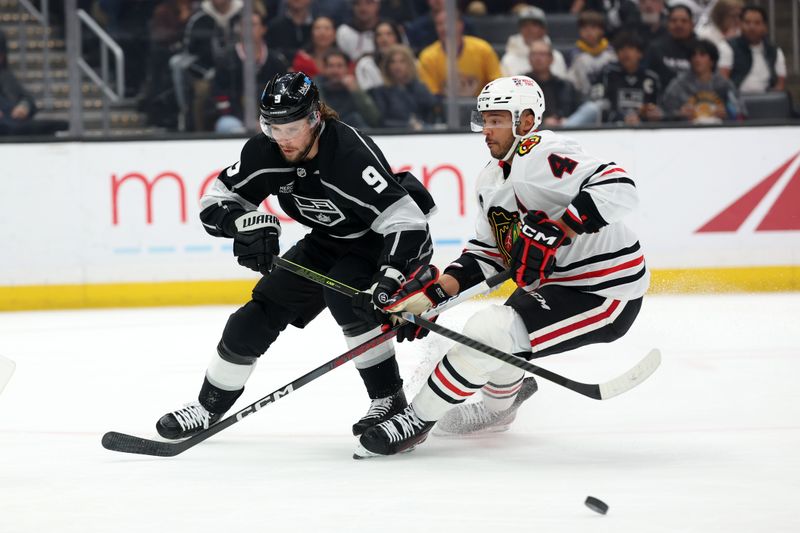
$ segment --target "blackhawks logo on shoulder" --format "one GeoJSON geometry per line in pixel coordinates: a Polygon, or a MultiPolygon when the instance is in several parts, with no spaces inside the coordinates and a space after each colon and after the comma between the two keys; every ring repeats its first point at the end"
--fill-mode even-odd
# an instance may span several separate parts
{"type": "Polygon", "coordinates": [[[530,152],[532,148],[539,144],[541,140],[541,137],[537,135],[533,135],[533,136],[523,139],[519,144],[517,148],[517,153],[521,156],[523,156],[530,152]]]}

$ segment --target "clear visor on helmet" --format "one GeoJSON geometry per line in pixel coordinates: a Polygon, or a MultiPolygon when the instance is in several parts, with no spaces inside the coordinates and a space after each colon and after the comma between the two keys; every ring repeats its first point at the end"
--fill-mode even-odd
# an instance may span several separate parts
{"type": "Polygon", "coordinates": [[[281,124],[270,124],[264,117],[260,115],[259,120],[260,126],[265,135],[270,139],[274,141],[287,141],[295,139],[301,136],[309,130],[315,128],[320,122],[320,112],[316,110],[310,113],[307,117],[290,122],[281,124]]]}
{"type": "Polygon", "coordinates": [[[486,129],[494,129],[503,128],[514,129],[510,112],[497,112],[472,110],[470,124],[472,132],[482,132],[486,129]]]}

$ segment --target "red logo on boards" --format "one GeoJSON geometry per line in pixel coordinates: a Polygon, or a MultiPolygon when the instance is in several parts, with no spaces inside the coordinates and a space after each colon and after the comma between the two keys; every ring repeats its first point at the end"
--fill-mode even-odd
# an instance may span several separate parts
{"type": "MultiPolygon", "coordinates": [[[[800,157],[800,151],[762,180],[733,203],[696,231],[698,233],[723,232],[734,232],[738,230],[763,199],[778,183],[788,170],[800,157]]],[[[800,202],[800,166],[798,166],[778,197],[769,208],[766,214],[756,227],[755,231],[777,231],[800,230],[800,211],[797,206],[800,202]]]]}

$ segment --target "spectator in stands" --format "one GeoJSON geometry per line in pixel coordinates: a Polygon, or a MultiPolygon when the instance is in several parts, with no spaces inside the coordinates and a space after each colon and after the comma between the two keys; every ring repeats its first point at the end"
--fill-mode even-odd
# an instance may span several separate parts
{"type": "Polygon", "coordinates": [[[403,35],[400,26],[393,22],[383,20],[375,28],[374,37],[375,41],[374,46],[374,52],[361,57],[356,64],[355,69],[355,75],[359,86],[362,90],[366,91],[384,84],[384,78],[380,66],[386,52],[391,47],[403,43],[403,35]]]}
{"type": "Polygon", "coordinates": [[[668,85],[664,97],[664,110],[667,117],[678,120],[686,120],[696,123],[717,123],[723,120],[733,120],[743,117],[743,107],[734,85],[715,71],[718,58],[718,49],[711,41],[701,40],[695,41],[692,49],[690,71],[679,75],[668,85]]]}
{"type": "Polygon", "coordinates": [[[352,0],[352,19],[347,23],[341,24],[336,30],[336,40],[338,48],[347,54],[351,61],[355,62],[363,56],[374,51],[375,38],[374,31],[379,21],[380,0],[352,0]]]}
{"type": "Polygon", "coordinates": [[[586,11],[592,11],[605,14],[605,34],[612,38],[616,35],[617,31],[621,28],[629,28],[638,24],[640,20],[640,13],[639,8],[636,3],[631,0],[573,0],[570,12],[577,14],[586,11]]]}
{"type": "Polygon", "coordinates": [[[29,135],[42,135],[51,134],[59,130],[67,129],[67,122],[47,120],[41,121],[33,119],[37,110],[34,97],[20,82],[8,66],[7,55],[7,44],[5,36],[0,30],[0,136],[29,135]]]}
{"type": "Polygon", "coordinates": [[[239,19],[243,5],[242,0],[205,0],[190,18],[186,26],[185,35],[185,51],[197,58],[188,69],[194,77],[192,84],[192,112],[194,131],[207,131],[209,127],[205,120],[211,85],[214,75],[214,67],[216,63],[216,54],[232,47],[236,40],[234,25],[239,19]]]}
{"type": "Polygon", "coordinates": [[[570,66],[568,72],[568,77],[582,96],[588,96],[594,78],[606,64],[615,60],[615,56],[604,34],[604,18],[601,13],[593,11],[583,11],[578,18],[579,38],[574,49],[570,53],[570,66]]]}
{"type": "MultiPolygon", "coordinates": [[[[550,38],[547,34],[546,14],[542,9],[532,6],[526,6],[518,10],[518,21],[519,33],[510,36],[506,44],[505,51],[501,61],[501,65],[504,72],[508,76],[524,74],[530,70],[531,64],[530,60],[531,44],[536,41],[543,40],[550,43],[550,38]]],[[[567,69],[565,60],[560,51],[551,48],[553,60],[550,70],[556,76],[560,78],[566,77],[567,69]]]]}
{"type": "Polygon", "coordinates": [[[148,56],[148,73],[145,80],[143,94],[139,110],[147,114],[147,124],[176,130],[179,111],[175,88],[169,63],[171,57],[182,51],[185,28],[191,13],[191,0],[164,0],[155,8],[149,24],[150,29],[149,34],[150,42],[148,56]]]}
{"type": "Polygon", "coordinates": [[[621,123],[629,125],[637,125],[643,121],[658,121],[662,119],[663,113],[659,106],[661,94],[660,82],[656,73],[642,66],[644,49],[641,41],[635,33],[621,32],[613,42],[618,61],[609,64],[604,67],[592,90],[592,98],[600,102],[604,112],[604,122],[621,123]]]}
{"type": "Polygon", "coordinates": [[[674,4],[668,8],[667,35],[652,43],[646,52],[644,64],[659,76],[662,87],[666,87],[675,76],[689,71],[691,67],[690,60],[696,40],[693,29],[693,14],[688,6],[681,4],[674,4]]]}
{"type": "Polygon", "coordinates": [[[412,2],[408,0],[381,0],[380,7],[380,17],[384,20],[389,20],[399,24],[404,24],[412,20],[418,16],[420,12],[415,4],[420,2],[412,2]]]}
{"type": "MultiPolygon", "coordinates": [[[[459,96],[476,96],[486,83],[502,76],[499,60],[491,45],[484,40],[477,37],[463,35],[464,25],[459,14],[455,22],[456,40],[458,47],[457,68],[459,76],[457,91],[459,96]]],[[[420,79],[434,95],[442,95],[446,93],[447,74],[446,53],[444,43],[446,38],[445,27],[446,13],[442,10],[435,16],[436,30],[440,39],[420,52],[418,71],[420,79]]]]}
{"type": "Polygon", "coordinates": [[[721,58],[726,56],[731,57],[732,52],[727,41],[740,35],[740,16],[743,5],[742,0],[717,0],[711,8],[709,14],[707,23],[696,28],[696,37],[712,41],[717,47],[721,58]]]}
{"type": "Polygon", "coordinates": [[[314,77],[323,70],[325,53],[335,48],[336,35],[334,23],[332,19],[326,16],[320,16],[313,21],[311,29],[311,40],[310,44],[307,48],[298,50],[293,59],[291,69],[296,72],[303,72],[309,76],[314,77]]]}
{"type": "MultiPolygon", "coordinates": [[[[407,24],[404,29],[411,47],[417,53],[436,42],[439,37],[439,33],[437,29],[436,18],[438,14],[444,11],[445,4],[445,0],[427,0],[429,12],[421,15],[407,24]]],[[[463,27],[462,33],[469,35],[475,35],[474,28],[469,19],[462,19],[463,27]]]]}
{"type": "Polygon", "coordinates": [[[719,70],[724,77],[729,78],[742,93],[763,93],[769,91],[781,91],[785,90],[786,66],[785,57],[781,49],[767,40],[768,29],[766,12],[763,8],[753,5],[744,7],[741,13],[741,36],[730,40],[732,57],[721,56],[719,70]]]}
{"type": "Polygon", "coordinates": [[[358,87],[355,77],[349,72],[349,61],[346,53],[334,48],[325,53],[322,75],[316,79],[322,100],[336,110],[343,121],[357,128],[376,127],[380,125],[380,115],[370,96],[358,87]]]}
{"type": "Polygon", "coordinates": [[[243,64],[245,56],[245,36],[242,31],[242,24],[237,24],[237,33],[241,37],[234,48],[218,57],[212,92],[213,112],[215,119],[215,131],[219,133],[244,133],[246,130],[244,122],[244,97],[251,98],[255,102],[264,86],[277,74],[285,74],[288,64],[282,53],[269,49],[264,38],[267,33],[266,22],[258,13],[252,13],[252,38],[255,55],[256,77],[256,94],[244,95],[243,76],[243,64]]]}
{"type": "Polygon", "coordinates": [[[369,91],[380,113],[383,127],[397,127],[418,130],[434,122],[435,116],[440,109],[439,100],[429,92],[426,86],[417,79],[415,60],[412,50],[405,45],[393,45],[388,48],[383,55],[381,62],[381,71],[385,80],[385,84],[374,88],[369,91]]]}
{"type": "Polygon", "coordinates": [[[268,24],[267,39],[270,49],[280,53],[287,57],[293,57],[299,49],[307,47],[311,39],[311,27],[313,20],[311,9],[312,0],[285,0],[285,11],[273,18],[268,24]]]}
{"type": "Polygon", "coordinates": [[[314,0],[313,7],[313,12],[315,13],[315,17],[324,16],[332,20],[335,26],[339,25],[349,18],[349,14],[351,11],[351,0],[314,0]]]}
{"type": "Polygon", "coordinates": [[[544,40],[532,42],[530,49],[529,60],[531,71],[524,74],[536,81],[543,91],[546,104],[543,119],[543,125],[548,127],[559,126],[571,126],[580,125],[581,122],[588,123],[596,122],[598,117],[596,113],[585,122],[579,117],[574,117],[573,121],[570,121],[571,116],[578,109],[581,99],[573,84],[569,81],[556,75],[552,72],[553,52],[551,43],[544,40]]]}
{"type": "Polygon", "coordinates": [[[646,51],[652,43],[668,35],[666,27],[666,12],[664,0],[639,0],[640,22],[636,27],[636,31],[640,38],[646,51]]]}

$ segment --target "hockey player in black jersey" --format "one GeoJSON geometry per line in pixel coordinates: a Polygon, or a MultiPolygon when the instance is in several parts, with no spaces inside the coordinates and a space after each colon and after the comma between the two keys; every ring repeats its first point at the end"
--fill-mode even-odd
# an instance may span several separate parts
{"type": "MultiPolygon", "coordinates": [[[[239,161],[223,170],[202,200],[200,218],[208,234],[233,239],[233,252],[240,264],[263,274],[253,290],[251,300],[230,316],[204,378],[198,400],[163,416],[156,424],[160,436],[170,439],[184,439],[218,421],[240,396],[257,362],[288,324],[302,329],[327,306],[341,328],[350,348],[380,333],[376,303],[387,300],[413,270],[429,261],[433,249],[425,217],[435,208],[432,198],[415,178],[407,174],[394,175],[376,143],[339,119],[334,110],[319,101],[319,93],[313,81],[302,72],[275,76],[265,87],[260,103],[260,122],[263,132],[246,142],[239,161]],[[284,270],[272,269],[273,257],[279,253],[280,224],[277,217],[256,210],[269,195],[276,195],[285,214],[312,230],[282,256],[366,292],[352,300],[284,270]]],[[[355,436],[407,407],[391,341],[372,348],[355,361],[372,402],[367,414],[352,427],[355,436]]]]}

